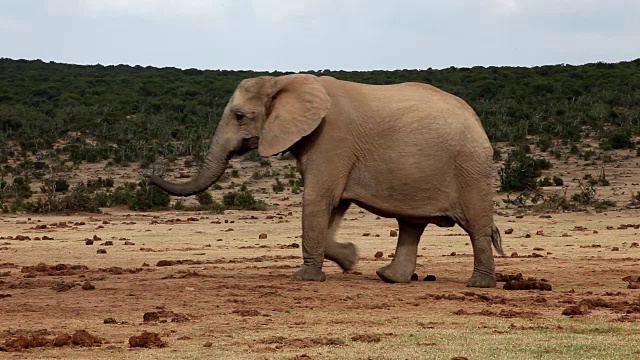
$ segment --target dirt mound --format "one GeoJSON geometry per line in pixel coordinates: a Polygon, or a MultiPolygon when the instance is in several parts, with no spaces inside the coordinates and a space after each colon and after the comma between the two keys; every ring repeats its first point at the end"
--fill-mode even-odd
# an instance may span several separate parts
{"type": "Polygon", "coordinates": [[[45,276],[68,276],[81,274],[86,272],[90,269],[84,265],[75,265],[63,264],[49,265],[45,263],[40,263],[34,266],[26,266],[22,267],[21,272],[27,274],[26,277],[45,276]]]}
{"type": "Polygon", "coordinates": [[[185,260],[159,260],[156,265],[157,267],[161,267],[179,265],[198,265],[203,264],[206,262],[199,260],[195,260],[187,259],[185,260]]]}
{"type": "Polygon", "coordinates": [[[492,317],[515,318],[533,318],[542,316],[539,312],[524,311],[520,311],[509,309],[503,309],[498,312],[490,311],[492,310],[485,309],[475,312],[470,312],[463,309],[460,309],[453,312],[454,315],[476,315],[492,317]]]}
{"type": "Polygon", "coordinates": [[[102,344],[103,340],[85,330],[77,330],[71,337],[71,343],[76,346],[89,347],[95,346],[99,346],[102,344]]]}
{"type": "Polygon", "coordinates": [[[380,336],[375,334],[358,334],[351,337],[352,342],[353,341],[362,342],[380,342],[381,340],[380,336]]]}
{"type": "Polygon", "coordinates": [[[627,276],[622,279],[622,280],[628,282],[628,286],[626,287],[629,289],[640,289],[640,276],[627,276]]]}
{"type": "Polygon", "coordinates": [[[77,283],[71,282],[58,282],[52,286],[52,289],[56,291],[57,292],[64,292],[70,290],[78,285],[77,283]]]}
{"type": "Polygon", "coordinates": [[[111,266],[113,267],[105,268],[99,268],[98,271],[101,272],[105,272],[113,275],[132,274],[136,274],[145,270],[146,269],[140,268],[124,268],[116,266],[111,266]]]}
{"type": "Polygon", "coordinates": [[[20,351],[32,348],[47,347],[56,346],[54,347],[71,346],[88,347],[101,346],[104,340],[84,330],[77,330],[71,336],[67,333],[63,333],[53,336],[47,329],[33,331],[21,330],[16,332],[2,345],[0,345],[0,351],[20,351]]]}
{"type": "Polygon", "coordinates": [[[134,336],[129,337],[129,343],[130,347],[134,348],[139,347],[147,348],[160,347],[166,347],[167,343],[160,338],[159,334],[145,331],[143,331],[140,335],[134,336]]]}
{"type": "Polygon", "coordinates": [[[335,346],[345,345],[345,341],[339,338],[323,337],[292,338],[290,339],[283,336],[275,336],[266,339],[261,342],[267,344],[275,344],[277,349],[278,348],[286,347],[291,348],[304,348],[318,346],[334,345],[335,346]]]}
{"type": "Polygon", "coordinates": [[[190,321],[191,317],[185,314],[179,313],[174,312],[169,310],[161,309],[162,310],[147,312],[143,314],[143,320],[145,323],[150,322],[159,322],[163,323],[170,322],[178,323],[190,321]]]}
{"type": "Polygon", "coordinates": [[[242,317],[253,317],[262,315],[258,310],[252,309],[235,309],[237,310],[233,310],[232,313],[237,314],[242,317]]]}
{"type": "Polygon", "coordinates": [[[588,314],[594,309],[601,308],[608,309],[616,313],[629,314],[636,314],[640,313],[640,299],[636,299],[634,302],[624,301],[610,301],[604,298],[586,298],[581,300],[576,304],[568,307],[563,310],[562,314],[567,316],[584,315],[588,314]]]}

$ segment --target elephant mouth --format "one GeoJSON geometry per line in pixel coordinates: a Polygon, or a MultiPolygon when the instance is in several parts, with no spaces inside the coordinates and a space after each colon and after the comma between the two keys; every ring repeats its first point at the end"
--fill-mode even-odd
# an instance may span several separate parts
{"type": "Polygon", "coordinates": [[[259,142],[259,136],[253,136],[255,137],[251,137],[242,139],[242,142],[240,148],[236,151],[235,152],[236,155],[242,155],[248,152],[257,148],[258,148],[259,142]]]}

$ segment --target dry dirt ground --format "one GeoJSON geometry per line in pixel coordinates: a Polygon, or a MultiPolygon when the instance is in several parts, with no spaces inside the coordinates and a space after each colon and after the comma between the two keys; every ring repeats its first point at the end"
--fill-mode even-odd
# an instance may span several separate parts
{"type": "MultiPolygon", "coordinates": [[[[120,209],[104,209],[104,213],[45,216],[4,214],[0,219],[0,358],[79,359],[447,359],[640,359],[640,263],[640,210],[624,207],[640,178],[635,157],[605,164],[611,185],[598,191],[620,202],[618,208],[606,212],[528,213],[517,215],[496,197],[496,223],[502,232],[506,257],[496,257],[497,271],[504,276],[522,274],[523,281],[500,282],[496,289],[472,289],[464,287],[473,263],[469,239],[460,228],[428,227],[421,241],[416,280],[408,284],[385,284],[375,274],[376,269],[390,262],[397,238],[390,235],[397,225],[393,219],[384,219],[354,207],[348,211],[339,232],[339,241],[352,241],[359,247],[360,261],[355,272],[344,273],[333,263],[325,262],[326,283],[294,282],[289,277],[301,263],[300,194],[259,194],[270,204],[266,212],[229,211],[221,215],[170,211],[138,213],[120,209]],[[435,281],[422,281],[428,275],[435,275],[435,281]]],[[[576,161],[554,167],[550,174],[562,173],[567,183],[580,178],[584,172],[596,173],[600,165],[590,167],[576,161]]],[[[235,161],[233,165],[250,175],[252,168],[235,161]]],[[[272,179],[264,181],[263,187],[269,187],[272,179]]]]}

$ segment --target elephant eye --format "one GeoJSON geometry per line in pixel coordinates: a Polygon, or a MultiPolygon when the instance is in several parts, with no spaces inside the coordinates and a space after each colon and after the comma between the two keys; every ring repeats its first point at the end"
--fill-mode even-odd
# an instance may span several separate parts
{"type": "Polygon", "coordinates": [[[241,121],[245,118],[245,114],[242,112],[238,111],[237,110],[234,114],[237,121],[241,121]]]}

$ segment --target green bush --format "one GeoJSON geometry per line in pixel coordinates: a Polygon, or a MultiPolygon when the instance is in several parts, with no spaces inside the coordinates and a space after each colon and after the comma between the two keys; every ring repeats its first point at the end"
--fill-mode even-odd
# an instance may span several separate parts
{"type": "Polygon", "coordinates": [[[133,197],[128,204],[129,208],[133,210],[146,210],[167,208],[170,203],[170,195],[159,187],[145,183],[139,183],[138,188],[133,195],[133,197]]]}
{"type": "Polygon", "coordinates": [[[42,193],[61,192],[65,192],[69,190],[70,186],[67,180],[60,178],[55,179],[46,179],[43,181],[44,185],[40,189],[42,193]]]}
{"type": "Polygon", "coordinates": [[[500,183],[500,191],[504,192],[515,191],[533,190],[537,188],[537,178],[541,176],[542,170],[546,170],[551,167],[551,163],[544,159],[537,159],[527,155],[522,151],[517,149],[510,152],[502,167],[499,171],[500,183]]]}
{"type": "Polygon", "coordinates": [[[554,176],[553,179],[552,179],[555,186],[563,186],[564,184],[564,182],[562,178],[558,176],[554,176]]]}
{"type": "Polygon", "coordinates": [[[492,144],[493,152],[493,153],[492,157],[494,161],[500,161],[502,158],[502,154],[500,149],[495,146],[495,144],[492,144]]]}
{"type": "Polygon", "coordinates": [[[197,194],[196,197],[200,205],[204,206],[208,206],[214,204],[214,200],[211,194],[206,191],[197,194]]]}
{"type": "Polygon", "coordinates": [[[278,179],[280,178],[277,178],[275,179],[276,183],[272,185],[272,189],[275,193],[279,193],[283,191],[284,191],[285,187],[283,183],[278,179]]]}
{"type": "Polygon", "coordinates": [[[551,178],[547,176],[542,179],[538,180],[538,186],[540,187],[544,187],[553,186],[553,183],[551,178]]]}
{"type": "Polygon", "coordinates": [[[229,192],[223,195],[223,203],[224,207],[228,209],[243,210],[263,210],[267,207],[264,201],[255,199],[252,193],[248,191],[236,191],[234,192],[229,192]]]}
{"type": "Polygon", "coordinates": [[[576,203],[582,205],[590,205],[595,204],[597,199],[596,196],[596,191],[593,185],[583,186],[581,183],[580,188],[580,192],[576,193],[572,195],[571,200],[576,203]]]}
{"type": "Polygon", "coordinates": [[[621,129],[616,129],[605,134],[601,141],[601,147],[603,150],[618,149],[631,149],[635,147],[635,145],[631,138],[630,134],[626,131],[621,129]]]}

